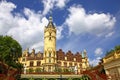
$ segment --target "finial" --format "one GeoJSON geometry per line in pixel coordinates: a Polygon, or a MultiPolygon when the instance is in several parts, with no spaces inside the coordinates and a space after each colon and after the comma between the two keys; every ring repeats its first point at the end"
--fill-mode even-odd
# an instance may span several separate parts
{"type": "Polygon", "coordinates": [[[84,53],[84,57],[87,57],[87,52],[85,48],[83,52],[84,53]]]}
{"type": "Polygon", "coordinates": [[[87,52],[85,48],[84,51],[85,52],[87,52]]]}
{"type": "Polygon", "coordinates": [[[52,10],[50,10],[49,22],[52,22],[52,10]]]}
{"type": "Polygon", "coordinates": [[[27,54],[29,52],[29,48],[26,48],[25,52],[26,50],[27,54]]]}
{"type": "Polygon", "coordinates": [[[82,52],[82,58],[84,58],[84,52],[82,52]]]}

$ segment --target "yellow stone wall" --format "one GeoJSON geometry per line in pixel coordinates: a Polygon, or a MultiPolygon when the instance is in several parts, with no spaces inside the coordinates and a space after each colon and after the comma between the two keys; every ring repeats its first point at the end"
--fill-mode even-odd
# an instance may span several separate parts
{"type": "Polygon", "coordinates": [[[111,80],[119,80],[120,78],[120,52],[115,52],[113,53],[112,53],[108,55],[103,58],[103,63],[106,73],[110,79],[111,80]]]}

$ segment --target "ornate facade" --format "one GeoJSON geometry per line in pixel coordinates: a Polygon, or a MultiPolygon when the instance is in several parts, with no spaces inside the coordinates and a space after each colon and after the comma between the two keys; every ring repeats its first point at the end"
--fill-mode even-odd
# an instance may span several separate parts
{"type": "Polygon", "coordinates": [[[51,15],[49,18],[49,22],[47,26],[45,27],[44,32],[44,51],[43,53],[39,52],[37,54],[33,48],[31,54],[27,48],[25,51],[24,50],[21,58],[20,57],[20,62],[24,65],[27,70],[31,68],[35,71],[38,67],[39,68],[43,71],[48,72],[54,72],[59,69],[63,71],[66,70],[70,71],[74,71],[80,73],[85,70],[89,68],[89,64],[87,56],[87,53],[85,49],[82,53],[82,54],[78,52],[75,54],[70,51],[69,51],[66,53],[61,50],[63,49],[58,49],[60,50],[56,51],[56,28],[53,23],[52,19],[51,15]]]}
{"type": "Polygon", "coordinates": [[[108,74],[109,79],[107,80],[120,80],[120,50],[118,50],[116,51],[111,53],[103,58],[103,63],[107,76],[108,74]]]}

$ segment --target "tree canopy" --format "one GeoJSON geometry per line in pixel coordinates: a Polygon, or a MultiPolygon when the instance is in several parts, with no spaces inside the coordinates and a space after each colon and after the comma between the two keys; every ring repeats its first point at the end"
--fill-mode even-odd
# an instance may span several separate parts
{"type": "Polygon", "coordinates": [[[22,49],[21,46],[16,40],[9,36],[0,36],[0,61],[5,63],[9,65],[15,64],[13,63],[17,61],[20,56],[21,58],[22,53],[22,49]],[[12,62],[12,63],[11,64],[11,62],[12,62]]]}
{"type": "Polygon", "coordinates": [[[110,54],[115,52],[116,51],[120,50],[120,45],[118,45],[113,48],[115,49],[111,49],[111,50],[106,52],[106,56],[110,54]]]}

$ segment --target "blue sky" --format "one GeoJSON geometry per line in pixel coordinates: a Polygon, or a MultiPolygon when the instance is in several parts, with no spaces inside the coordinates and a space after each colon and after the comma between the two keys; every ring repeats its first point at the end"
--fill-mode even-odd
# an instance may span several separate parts
{"type": "Polygon", "coordinates": [[[34,48],[36,49],[36,52],[40,50],[42,53],[44,44],[43,41],[43,37],[44,27],[48,24],[48,20],[50,13],[51,10],[54,24],[56,25],[57,31],[57,50],[59,49],[63,49],[63,51],[68,52],[66,51],[70,50],[74,53],[78,52],[82,52],[85,48],[87,51],[88,56],[91,64],[96,65],[100,58],[102,58],[105,54],[105,53],[113,48],[117,45],[120,45],[120,4],[119,6],[120,2],[119,0],[111,1],[113,0],[2,0],[4,1],[0,1],[0,35],[9,35],[16,39],[22,45],[23,51],[27,48],[31,49],[34,48]]]}

